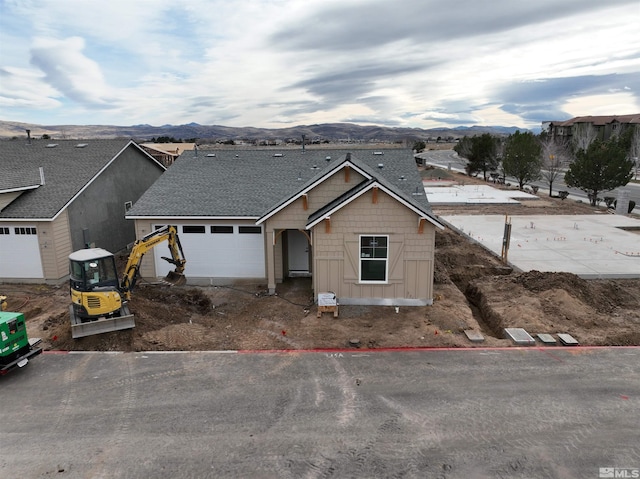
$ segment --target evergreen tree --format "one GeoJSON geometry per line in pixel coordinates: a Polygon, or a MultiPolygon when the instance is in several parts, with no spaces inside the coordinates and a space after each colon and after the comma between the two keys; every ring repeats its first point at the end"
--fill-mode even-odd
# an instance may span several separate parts
{"type": "Polygon", "coordinates": [[[506,175],[515,177],[518,182],[520,191],[523,189],[524,185],[540,178],[542,163],[541,155],[542,149],[538,138],[530,132],[521,133],[518,131],[509,136],[506,142],[502,167],[506,175]]]}
{"type": "Polygon", "coordinates": [[[487,133],[480,136],[475,136],[471,138],[465,137],[453,149],[469,161],[466,166],[466,173],[471,176],[483,172],[484,180],[487,181],[487,172],[496,170],[499,163],[499,146],[500,142],[498,138],[491,135],[487,133]]]}
{"type": "Polygon", "coordinates": [[[565,182],[567,186],[579,188],[587,193],[592,206],[596,206],[599,194],[627,184],[632,178],[633,160],[628,157],[628,152],[624,140],[617,137],[613,137],[607,141],[595,140],[585,149],[577,150],[575,159],[571,164],[565,176],[565,182]]]}

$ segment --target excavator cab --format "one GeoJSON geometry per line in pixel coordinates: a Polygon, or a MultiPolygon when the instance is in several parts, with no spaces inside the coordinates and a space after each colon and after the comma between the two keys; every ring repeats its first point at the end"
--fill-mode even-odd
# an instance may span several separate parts
{"type": "Polygon", "coordinates": [[[69,256],[70,264],[70,291],[72,303],[70,307],[70,312],[72,320],[72,334],[74,338],[96,333],[91,331],[103,332],[134,327],[133,317],[130,313],[122,297],[120,290],[114,255],[106,250],[99,248],[78,250],[69,256]],[[97,324],[84,325],[93,322],[97,324]]]}
{"type": "Polygon", "coordinates": [[[183,273],[186,262],[175,226],[164,226],[136,241],[132,246],[122,279],[118,278],[114,254],[100,248],[94,248],[79,250],[70,254],[70,291],[72,303],[70,309],[73,339],[74,338],[135,327],[134,316],[129,312],[128,304],[140,273],[141,262],[144,255],[159,244],[167,241],[171,258],[161,257],[176,267],[164,280],[167,284],[180,285],[187,284],[183,273]]]}

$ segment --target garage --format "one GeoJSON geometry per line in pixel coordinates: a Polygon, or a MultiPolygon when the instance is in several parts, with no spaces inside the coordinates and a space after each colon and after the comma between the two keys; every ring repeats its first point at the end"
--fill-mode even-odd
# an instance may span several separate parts
{"type": "MultiPolygon", "coordinates": [[[[242,224],[227,224],[199,224],[177,225],[178,233],[187,263],[185,273],[187,277],[235,278],[265,278],[265,262],[263,232],[261,226],[242,224]]],[[[173,265],[160,258],[169,256],[167,249],[160,246],[154,249],[155,263],[158,269],[157,276],[164,276],[173,269],[173,265]]]]}
{"type": "Polygon", "coordinates": [[[36,227],[32,225],[8,224],[2,224],[0,227],[0,263],[2,270],[2,277],[7,278],[20,278],[39,279],[44,277],[36,227]]]}

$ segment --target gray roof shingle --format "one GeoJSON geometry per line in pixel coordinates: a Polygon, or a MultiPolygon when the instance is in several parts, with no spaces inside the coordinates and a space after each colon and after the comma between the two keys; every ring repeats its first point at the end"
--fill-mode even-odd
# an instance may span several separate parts
{"type": "Polygon", "coordinates": [[[346,161],[346,154],[350,152],[352,162],[425,213],[431,212],[411,149],[401,149],[375,150],[384,154],[374,154],[374,150],[360,149],[356,150],[312,149],[294,151],[285,148],[281,150],[269,149],[254,149],[204,150],[184,152],[178,159],[135,204],[126,217],[239,217],[258,218],[264,215],[307,186],[331,169],[346,161]]]}
{"type": "Polygon", "coordinates": [[[121,151],[129,144],[131,140],[39,140],[33,139],[30,144],[23,140],[4,141],[0,146],[0,192],[35,184],[40,184],[40,167],[44,174],[44,184],[34,189],[25,192],[0,212],[0,219],[51,219],[121,151]],[[46,147],[55,143],[56,147],[46,147]],[[87,146],[77,147],[82,144],[87,146]]]}

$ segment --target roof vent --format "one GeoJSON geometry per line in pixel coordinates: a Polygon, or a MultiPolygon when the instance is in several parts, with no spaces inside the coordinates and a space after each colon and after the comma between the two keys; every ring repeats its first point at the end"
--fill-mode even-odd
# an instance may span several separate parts
{"type": "Polygon", "coordinates": [[[75,146],[77,148],[84,148],[89,145],[86,143],[80,143],[75,146]]]}
{"type": "Polygon", "coordinates": [[[420,192],[419,187],[416,187],[415,192],[412,193],[413,196],[422,196],[424,195],[424,191],[422,192],[420,192]]]}
{"type": "Polygon", "coordinates": [[[299,173],[297,179],[299,181],[303,180],[302,179],[302,177],[301,173],[299,173]]]}
{"type": "Polygon", "coordinates": [[[403,175],[402,175],[397,179],[400,181],[406,181],[406,177],[403,175]]]}
{"type": "Polygon", "coordinates": [[[275,157],[283,157],[283,154],[281,153],[276,153],[272,156],[275,157]]]}
{"type": "Polygon", "coordinates": [[[373,154],[376,155],[384,155],[384,152],[380,151],[374,151],[373,154]]]}
{"type": "Polygon", "coordinates": [[[58,146],[58,144],[50,143],[51,144],[47,144],[46,147],[47,148],[54,148],[58,146]]]}
{"type": "Polygon", "coordinates": [[[319,169],[319,168],[318,166],[314,164],[311,168],[313,171],[314,169],[314,171],[319,169]]]}
{"type": "Polygon", "coordinates": [[[239,155],[237,154],[235,154],[235,158],[239,158],[239,155]]]}
{"type": "Polygon", "coordinates": [[[205,156],[210,157],[216,157],[216,154],[214,153],[209,153],[205,156]]]}
{"type": "Polygon", "coordinates": [[[329,162],[331,161],[331,156],[326,156],[325,159],[328,163],[329,162]]]}
{"type": "Polygon", "coordinates": [[[377,167],[381,170],[382,169],[384,168],[384,164],[382,163],[378,163],[377,167]]]}

